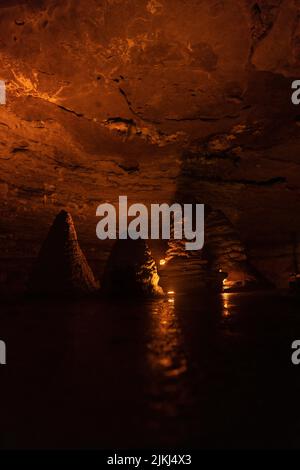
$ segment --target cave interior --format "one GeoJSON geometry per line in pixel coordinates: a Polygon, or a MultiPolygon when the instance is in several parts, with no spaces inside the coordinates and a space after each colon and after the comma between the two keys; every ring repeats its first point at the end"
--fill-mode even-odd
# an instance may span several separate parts
{"type": "MultiPolygon", "coordinates": [[[[265,364],[270,357],[263,348],[263,336],[274,342],[283,336],[285,344],[300,325],[295,319],[281,331],[283,314],[292,319],[295,309],[283,297],[269,304],[271,297],[289,289],[292,276],[298,276],[300,249],[300,112],[291,100],[291,83],[300,75],[300,4],[293,0],[188,0],[0,0],[0,79],[6,83],[6,102],[0,108],[0,292],[5,304],[0,315],[1,330],[16,347],[10,358],[16,369],[3,393],[12,403],[22,382],[27,410],[15,405],[12,423],[4,412],[7,428],[0,447],[29,446],[89,446],[153,442],[164,445],[186,442],[207,445],[298,445],[294,439],[272,430],[272,412],[279,394],[266,401],[272,386],[277,387],[275,366],[265,376],[265,364]],[[205,243],[202,251],[187,252],[180,240],[123,243],[96,239],[97,205],[104,203],[118,204],[119,195],[126,195],[131,204],[205,204],[205,243]],[[87,294],[86,299],[58,300],[56,294],[87,294]],[[75,427],[73,409],[80,406],[80,426],[87,434],[75,427]],[[215,408],[222,386],[226,405],[215,408]],[[92,416],[103,419],[105,432],[100,432],[92,416]],[[55,381],[60,380],[64,396],[55,393],[55,381]],[[196,358],[191,368],[195,379],[188,379],[190,357],[196,358]],[[55,428],[60,413],[65,419],[59,431],[55,428]],[[266,410],[253,422],[263,402],[266,410]],[[120,302],[119,295],[130,292],[129,298],[120,302]],[[202,356],[213,349],[213,355],[205,361],[202,356]],[[140,397],[133,383],[145,390],[140,397]],[[18,433],[13,426],[22,415],[18,433]],[[261,366],[255,370],[252,353],[261,366]],[[272,337],[267,325],[274,320],[272,337]],[[154,298],[142,303],[140,295],[154,298]],[[26,373],[32,383],[24,386],[26,373]],[[233,312],[245,312],[237,320],[233,312]],[[202,390],[204,398],[199,398],[195,390],[202,390]],[[124,353],[124,371],[119,365],[124,353]],[[118,381],[112,373],[118,368],[118,381]],[[208,375],[214,369],[217,379],[208,375]],[[28,418],[34,423],[28,431],[28,418]],[[16,350],[24,353],[21,361],[16,350]],[[123,387],[123,399],[117,393],[123,387]],[[46,401],[48,410],[41,412],[46,401]]],[[[278,419],[283,424],[290,409],[288,403],[278,419]]],[[[292,388],[293,376],[280,369],[292,388]]],[[[281,348],[276,357],[283,364],[281,348]]]]}

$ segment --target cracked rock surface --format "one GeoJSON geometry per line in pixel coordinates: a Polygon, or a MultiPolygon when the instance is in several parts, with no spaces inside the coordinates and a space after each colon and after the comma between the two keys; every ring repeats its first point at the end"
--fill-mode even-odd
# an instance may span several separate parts
{"type": "MultiPolygon", "coordinates": [[[[7,104],[0,107],[0,246],[1,250],[0,281],[2,286],[23,278],[43,239],[50,223],[62,208],[73,214],[83,248],[97,276],[101,275],[111,248],[111,242],[101,242],[95,237],[96,209],[102,201],[117,204],[119,195],[127,194],[130,202],[150,203],[195,200],[223,213],[239,235],[240,242],[253,266],[278,286],[285,286],[300,251],[297,241],[300,230],[299,109],[291,104],[291,81],[300,77],[300,6],[297,0],[172,0],[172,9],[168,0],[47,0],[11,1],[1,0],[0,5],[0,79],[5,80],[7,89],[7,104]]],[[[227,252],[222,269],[230,268],[225,259],[233,259],[227,252]]],[[[158,249],[157,256],[165,255],[158,249]]]]}

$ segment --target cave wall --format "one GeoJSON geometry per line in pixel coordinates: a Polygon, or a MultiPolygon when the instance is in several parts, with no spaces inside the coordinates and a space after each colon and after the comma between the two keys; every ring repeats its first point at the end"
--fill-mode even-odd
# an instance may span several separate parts
{"type": "MultiPolygon", "coordinates": [[[[3,284],[22,277],[29,267],[56,214],[62,209],[72,212],[81,245],[99,276],[112,244],[96,239],[96,207],[103,202],[117,203],[119,195],[126,194],[131,202],[167,202],[192,198],[222,212],[235,228],[252,264],[278,286],[285,286],[290,272],[294,269],[294,241],[300,231],[299,109],[291,104],[291,82],[300,76],[300,3],[294,0],[129,0],[0,1],[0,79],[5,80],[7,89],[7,104],[0,107],[0,241],[1,259],[0,280],[3,284]]],[[[161,248],[157,248],[157,257],[162,256],[161,248]]]]}

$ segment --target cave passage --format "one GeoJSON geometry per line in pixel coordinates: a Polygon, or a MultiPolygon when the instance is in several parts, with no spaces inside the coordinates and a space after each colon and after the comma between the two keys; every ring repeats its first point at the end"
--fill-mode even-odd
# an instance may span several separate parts
{"type": "Polygon", "coordinates": [[[300,5],[292,0],[80,0],[0,0],[0,449],[83,449],[192,448],[197,449],[288,448],[299,449],[299,371],[293,362],[291,345],[300,337],[299,301],[300,297],[300,124],[298,80],[300,76],[300,5]],[[175,203],[186,231],[179,238],[176,213],[167,218],[162,228],[150,226],[151,207],[170,207],[175,203]],[[124,200],[133,238],[123,239],[127,224],[116,227],[120,201],[124,200]],[[181,210],[186,207],[202,216],[197,221],[181,210]],[[113,236],[107,236],[108,211],[115,217],[110,227],[113,236]]]}

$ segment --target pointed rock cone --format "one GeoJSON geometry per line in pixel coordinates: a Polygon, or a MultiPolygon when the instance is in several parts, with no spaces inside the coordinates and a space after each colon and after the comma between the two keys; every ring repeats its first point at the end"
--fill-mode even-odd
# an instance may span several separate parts
{"type": "Polygon", "coordinates": [[[95,280],[94,276],[79,245],[75,228],[71,215],[65,211],[61,211],[55,219],[46,239],[43,244],[37,259],[29,284],[29,293],[34,294],[58,294],[65,295],[86,294],[94,291],[98,288],[98,284],[95,280]]]}
{"type": "Polygon", "coordinates": [[[125,297],[153,297],[163,295],[163,289],[158,285],[159,279],[155,262],[147,245],[143,239],[133,240],[129,239],[127,240],[118,240],[115,244],[109,258],[104,272],[102,290],[105,294],[125,297]]]}

